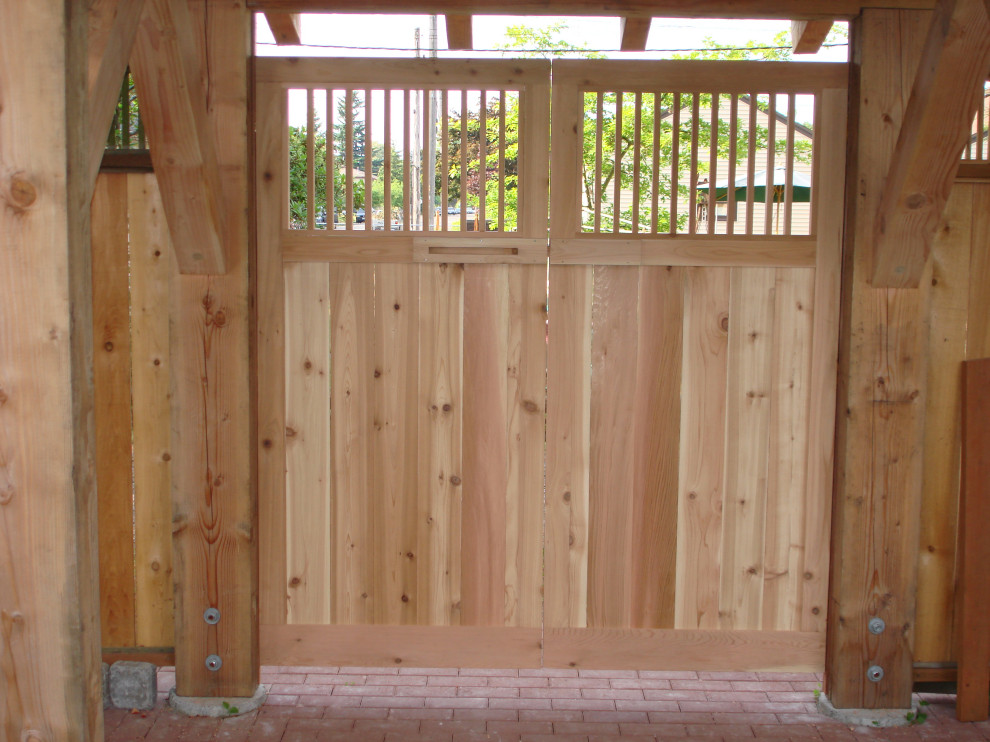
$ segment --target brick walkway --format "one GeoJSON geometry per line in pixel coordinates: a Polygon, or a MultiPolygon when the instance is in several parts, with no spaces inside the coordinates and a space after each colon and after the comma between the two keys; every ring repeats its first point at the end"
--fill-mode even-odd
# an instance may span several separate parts
{"type": "Polygon", "coordinates": [[[189,719],[171,710],[165,703],[166,691],[174,685],[174,670],[162,669],[159,675],[160,701],[153,711],[136,713],[114,709],[106,710],[106,740],[113,742],[129,740],[169,740],[279,742],[604,742],[608,740],[652,741],[703,738],[729,740],[775,739],[814,740],[990,740],[989,723],[963,724],[954,720],[954,695],[920,695],[914,701],[929,716],[922,724],[894,729],[852,728],[817,714],[814,699],[821,678],[811,674],[587,671],[583,670],[510,670],[264,667],[261,679],[271,693],[266,704],[256,712],[227,720],[189,719]]]}

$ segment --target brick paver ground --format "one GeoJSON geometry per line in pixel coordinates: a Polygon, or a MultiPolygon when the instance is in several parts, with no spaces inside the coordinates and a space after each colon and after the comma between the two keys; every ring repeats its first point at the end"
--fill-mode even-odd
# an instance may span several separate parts
{"type": "Polygon", "coordinates": [[[552,670],[493,670],[409,668],[265,667],[261,677],[270,694],[263,708],[243,716],[221,720],[187,718],[168,708],[164,698],[174,683],[174,671],[166,668],[159,673],[159,703],[152,711],[136,713],[112,708],[105,713],[107,742],[178,740],[240,742],[571,742],[710,740],[990,740],[990,724],[956,722],[953,695],[917,695],[914,702],[928,716],[922,724],[894,729],[853,728],[816,713],[815,699],[821,677],[813,674],[552,670]]]}

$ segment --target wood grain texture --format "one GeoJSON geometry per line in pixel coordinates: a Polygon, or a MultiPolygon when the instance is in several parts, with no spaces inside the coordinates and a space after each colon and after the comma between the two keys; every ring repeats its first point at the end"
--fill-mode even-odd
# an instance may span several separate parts
{"type": "Polygon", "coordinates": [[[222,195],[227,274],[220,276],[180,275],[173,285],[171,357],[172,361],[173,543],[176,619],[176,688],[181,696],[251,696],[258,686],[257,621],[257,568],[255,458],[252,454],[252,411],[248,369],[250,332],[248,269],[247,71],[251,14],[236,4],[192,5],[188,7],[200,68],[209,70],[210,107],[208,113],[211,136],[218,142],[217,158],[224,171],[222,195]],[[214,628],[203,622],[203,611],[210,606],[218,607],[224,619],[214,628]],[[206,670],[204,656],[215,652],[224,660],[218,673],[206,670]]]}
{"type": "Polygon", "coordinates": [[[284,269],[285,316],[292,318],[285,331],[285,370],[286,384],[285,415],[287,431],[285,461],[285,519],[287,532],[293,537],[286,540],[286,573],[283,579],[287,593],[287,623],[326,623],[332,619],[331,562],[333,538],[331,526],[331,460],[330,431],[331,393],[329,283],[329,265],[289,264],[284,269]]]}
{"type": "Polygon", "coordinates": [[[417,620],[417,561],[419,552],[417,538],[418,439],[418,381],[419,343],[417,311],[419,299],[419,267],[383,264],[376,267],[374,352],[375,364],[372,387],[373,525],[374,552],[375,622],[389,624],[415,624],[417,620]]]}
{"type": "Polygon", "coordinates": [[[673,629],[675,621],[675,603],[681,403],[680,399],[683,340],[684,269],[648,267],[639,270],[639,304],[635,396],[638,402],[634,412],[632,533],[630,541],[632,586],[630,626],[673,629]]]}
{"type": "Polygon", "coordinates": [[[293,13],[267,12],[265,17],[276,43],[280,45],[301,45],[301,18],[299,13],[293,13]]]}
{"type": "Polygon", "coordinates": [[[631,557],[634,472],[634,427],[631,423],[638,401],[635,396],[638,341],[639,274],[637,268],[602,266],[595,268],[591,325],[591,397],[588,570],[588,627],[615,628],[629,626],[632,588],[631,557]]]}
{"type": "Polygon", "coordinates": [[[777,237],[770,239],[759,237],[706,237],[682,236],[668,238],[604,239],[586,237],[550,239],[550,260],[555,264],[659,265],[666,266],[720,266],[811,267],[815,261],[815,239],[807,237],[777,237]]]}
{"type": "Polygon", "coordinates": [[[825,692],[838,708],[909,708],[910,702],[921,488],[921,471],[927,346],[926,299],[917,289],[872,289],[869,247],[882,179],[888,169],[926,27],[927,16],[909,11],[867,11],[855,26],[854,41],[861,62],[851,127],[856,133],[852,179],[858,186],[848,192],[847,241],[844,252],[837,415],[835,505],[833,514],[831,578],[825,692]],[[904,627],[875,638],[867,632],[867,619],[878,615],[889,626],[904,627]],[[885,667],[885,679],[879,683],[868,682],[863,668],[875,664],[885,667]]]}
{"type": "Polygon", "coordinates": [[[707,667],[736,671],[793,671],[816,672],[822,669],[824,654],[824,636],[820,633],[749,631],[626,629],[547,629],[544,640],[544,666],[549,667],[596,669],[628,669],[685,670],[698,671],[707,667]]]}
{"type": "Polygon", "coordinates": [[[834,23],[833,18],[824,19],[792,21],[791,26],[791,43],[793,54],[815,54],[819,52],[834,23]]]}
{"type": "Polygon", "coordinates": [[[579,628],[587,625],[587,572],[590,461],[591,338],[587,330],[591,323],[592,308],[593,268],[582,266],[551,266],[548,335],[547,436],[546,471],[545,626],[556,628],[579,628]]]}
{"type": "Polygon", "coordinates": [[[420,370],[419,415],[418,423],[420,454],[418,499],[419,547],[418,574],[418,620],[421,625],[448,625],[461,623],[460,573],[462,453],[462,426],[463,404],[462,375],[463,267],[456,263],[420,267],[421,297],[419,319],[420,370]]]}
{"type": "Polygon", "coordinates": [[[472,23],[473,19],[471,15],[457,14],[445,14],[445,20],[447,43],[447,49],[466,50],[471,50],[473,47],[472,23]]]}
{"type": "MultiPolygon", "coordinates": [[[[990,243],[990,220],[974,218],[970,256],[969,312],[967,328],[967,357],[972,358],[990,357],[990,253],[985,246],[990,243]]],[[[974,215],[990,213],[990,186],[982,185],[973,190],[973,203],[974,215]]]]}
{"type": "Polygon", "coordinates": [[[255,178],[257,219],[252,290],[258,307],[255,333],[254,360],[257,371],[257,441],[259,528],[259,619],[266,624],[286,622],[287,594],[285,476],[285,432],[284,289],[282,251],[279,236],[288,212],[288,189],[284,182],[286,171],[279,165],[288,159],[287,142],[280,134],[288,124],[284,90],[275,85],[257,85],[255,94],[256,126],[255,158],[256,170],[255,178]]]}
{"type": "Polygon", "coordinates": [[[96,440],[96,468],[99,510],[101,621],[102,639],[104,646],[132,646],[135,642],[135,593],[133,515],[131,481],[131,398],[130,297],[128,277],[128,221],[127,174],[104,174],[97,179],[92,206],[93,284],[96,288],[93,302],[94,386],[96,440]]]}
{"type": "MultiPolygon", "coordinates": [[[[330,384],[333,427],[330,432],[332,464],[332,509],[333,622],[343,624],[366,623],[373,617],[373,551],[371,513],[372,459],[371,452],[371,386],[374,381],[374,364],[372,354],[374,346],[374,265],[330,265],[330,297],[332,372],[330,384]]],[[[296,433],[287,429],[287,438],[296,433]]],[[[287,323],[296,320],[287,316],[287,323]]]]}
{"type": "Polygon", "coordinates": [[[719,583],[722,531],[722,505],[724,492],[726,396],[728,353],[730,269],[687,269],[685,280],[684,351],[681,379],[681,415],[675,625],[679,629],[713,629],[719,627],[719,583]]]}
{"type": "Polygon", "coordinates": [[[922,513],[919,547],[918,596],[916,612],[917,630],[914,655],[915,662],[937,662],[955,659],[953,632],[957,515],[960,475],[962,394],[960,366],[966,357],[966,334],[969,294],[970,245],[974,218],[979,219],[973,212],[973,186],[956,184],[947,205],[932,250],[931,281],[921,289],[930,293],[929,338],[930,355],[926,382],[928,397],[926,405],[923,454],[922,513]]]}
{"type": "Polygon", "coordinates": [[[0,231],[4,236],[0,257],[0,434],[0,594],[0,737],[7,739],[75,739],[87,742],[104,739],[100,699],[97,516],[94,457],[89,196],[93,185],[87,178],[88,133],[86,124],[86,15],[60,1],[0,5],[0,45],[5,51],[0,68],[0,157],[5,165],[0,180],[0,231]],[[38,147],[39,131],[50,138],[45,147],[38,147]]]}
{"type": "Polygon", "coordinates": [[[729,358],[726,393],[725,484],[722,512],[722,553],[719,615],[722,628],[761,629],[764,575],[764,544],[767,509],[767,487],[772,381],[771,376],[774,311],[775,270],[770,269],[732,269],[730,277],[729,317],[729,358]]]}
{"type": "Polygon", "coordinates": [[[289,665],[326,666],[336,663],[347,666],[384,667],[425,667],[536,668],[540,666],[540,630],[531,628],[447,626],[357,626],[267,625],[262,627],[262,657],[265,664],[285,663],[289,665]]]}
{"type": "Polygon", "coordinates": [[[169,316],[162,308],[169,306],[170,281],[175,269],[174,257],[156,180],[152,174],[127,174],[127,197],[130,229],[131,349],[134,491],[135,589],[136,602],[135,637],[137,646],[172,646],[174,641],[171,532],[171,453],[170,424],[162,424],[170,419],[169,383],[170,371],[169,316]]]}
{"type": "Polygon", "coordinates": [[[956,631],[959,657],[956,715],[960,721],[979,721],[987,719],[990,690],[990,633],[986,622],[990,612],[990,593],[987,589],[990,548],[983,527],[990,515],[990,402],[990,358],[965,361],[962,373],[962,484],[960,501],[959,566],[956,631]]]}
{"type": "Polygon", "coordinates": [[[652,18],[642,18],[625,16],[620,18],[620,49],[623,51],[641,51],[645,50],[652,22],[652,18]]]}

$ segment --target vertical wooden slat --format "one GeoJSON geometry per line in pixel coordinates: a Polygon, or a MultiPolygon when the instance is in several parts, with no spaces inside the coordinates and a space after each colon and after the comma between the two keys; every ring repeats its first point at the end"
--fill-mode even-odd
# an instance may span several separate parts
{"type": "Polygon", "coordinates": [[[774,181],[774,173],[776,153],[776,124],[777,120],[776,103],[776,93],[770,93],[767,114],[767,143],[765,175],[765,190],[764,235],[770,235],[775,233],[774,224],[774,205],[776,201],[776,191],[774,181]]]}
{"type": "MultiPolygon", "coordinates": [[[[336,141],[334,124],[335,108],[334,92],[332,88],[327,88],[326,94],[327,130],[326,159],[327,186],[326,190],[327,228],[331,231],[335,229],[337,206],[335,189],[337,169],[335,153],[336,141]]],[[[390,156],[390,148],[386,147],[386,157],[390,156]]]]}
{"type": "Polygon", "coordinates": [[[417,538],[419,340],[417,310],[419,295],[419,267],[414,265],[382,264],[376,268],[375,302],[375,367],[373,373],[372,477],[373,481],[375,622],[385,624],[415,624],[417,620],[417,562],[419,558],[417,538]]]}
{"type": "Polygon", "coordinates": [[[726,448],[721,577],[719,604],[722,628],[757,629],[761,627],[762,595],[764,576],[764,542],[771,393],[771,369],[775,270],[770,268],[731,268],[728,382],[726,396],[726,448]]]}
{"type": "Polygon", "coordinates": [[[507,265],[469,265],[464,267],[463,426],[463,480],[461,574],[462,624],[497,626],[503,625],[506,607],[506,504],[508,487],[507,388],[506,382],[509,298],[507,265]]]}
{"type": "MultiPolygon", "coordinates": [[[[374,380],[373,346],[375,273],[374,264],[331,264],[329,276],[332,362],[332,373],[330,382],[332,426],[330,440],[331,451],[332,545],[333,594],[331,598],[335,623],[351,624],[369,622],[373,616],[372,552],[370,515],[371,487],[371,422],[369,414],[374,380]]],[[[287,436],[293,436],[293,431],[287,429],[287,436]]]]}
{"type": "Polygon", "coordinates": [[[411,134],[412,90],[406,90],[402,92],[403,107],[402,132],[403,150],[403,206],[402,229],[407,231],[412,229],[411,175],[413,160],[411,152],[411,134]]]}
{"type": "Polygon", "coordinates": [[[727,182],[727,208],[726,233],[730,235],[735,233],[736,210],[736,202],[735,187],[738,152],[738,108],[739,96],[736,92],[730,96],[729,122],[729,156],[727,182]]]}
{"type": "Polygon", "coordinates": [[[634,474],[631,549],[632,560],[631,569],[632,592],[631,625],[640,627],[674,628],[678,508],[678,481],[680,446],[681,387],[684,274],[682,268],[644,267],[639,269],[639,295],[638,352],[636,373],[635,394],[638,400],[634,420],[633,462],[634,474]]]}
{"type": "Polygon", "coordinates": [[[443,231],[448,231],[449,187],[449,164],[450,150],[448,92],[445,88],[441,94],[441,168],[442,172],[441,181],[441,227],[443,231]]]}
{"type": "MultiPolygon", "coordinates": [[[[520,236],[543,239],[547,237],[549,211],[548,207],[549,189],[549,148],[547,144],[551,125],[550,118],[551,91],[548,70],[545,83],[529,83],[520,94],[519,171],[518,212],[520,236]]],[[[564,216],[571,212],[567,209],[564,216]]]]}
{"type": "Polygon", "coordinates": [[[372,89],[364,89],[364,122],[365,130],[364,135],[365,139],[364,162],[364,210],[365,214],[364,225],[365,234],[370,237],[373,226],[373,216],[372,212],[373,200],[373,130],[372,89]]]}
{"type": "Polygon", "coordinates": [[[788,114],[786,134],[785,167],[785,194],[784,198],[785,208],[783,234],[790,235],[792,231],[793,191],[794,161],[794,148],[796,108],[796,96],[792,92],[788,97],[788,114]]]}
{"type": "Polygon", "coordinates": [[[285,451],[286,549],[287,623],[329,623],[332,618],[331,563],[332,559],[331,502],[330,398],[331,384],[330,349],[329,264],[287,263],[284,268],[285,326],[285,415],[287,435],[285,451]]]}
{"type": "Polygon", "coordinates": [[[632,225],[631,230],[633,234],[637,234],[639,230],[640,198],[641,143],[642,115],[642,92],[636,92],[634,96],[633,169],[632,210],[632,225]]]}
{"type": "Polygon", "coordinates": [[[963,365],[962,396],[962,481],[959,516],[959,561],[957,635],[959,669],[956,714],[960,721],[978,721],[987,719],[990,690],[990,629],[987,624],[990,616],[990,593],[987,589],[990,567],[990,541],[986,538],[985,525],[990,517],[990,384],[990,358],[967,360],[963,365]]]}
{"type": "Polygon", "coordinates": [[[545,623],[552,628],[587,626],[587,577],[591,371],[591,334],[593,268],[589,266],[550,266],[549,332],[548,345],[546,501],[545,597],[545,623]]]}
{"type": "Polygon", "coordinates": [[[659,231],[659,192],[660,182],[659,178],[661,118],[662,102],[662,94],[657,92],[653,94],[654,108],[654,117],[652,145],[651,198],[651,233],[656,235],[659,231]]]}
{"type": "Polygon", "coordinates": [[[612,232],[616,234],[620,232],[621,200],[621,178],[623,134],[623,93],[619,90],[616,94],[615,129],[615,135],[612,182],[613,190],[613,221],[612,232]]]}
{"type": "Polygon", "coordinates": [[[680,161],[680,131],[681,93],[675,93],[673,97],[674,101],[672,115],[671,175],[670,198],[670,233],[675,235],[678,231],[678,211],[677,207],[678,201],[680,161]]]}
{"type": "Polygon", "coordinates": [[[633,486],[633,430],[629,424],[640,401],[635,398],[635,389],[638,347],[638,268],[621,266],[595,266],[592,316],[589,535],[588,550],[588,625],[594,627],[625,627],[630,625],[631,589],[631,553],[633,486]]]}
{"type": "Polygon", "coordinates": [[[700,103],[700,96],[697,92],[690,95],[692,99],[691,116],[690,174],[689,189],[689,234],[697,234],[697,197],[699,156],[700,103]]]}
{"type": "Polygon", "coordinates": [[[354,180],[353,175],[354,171],[353,152],[354,122],[354,91],[349,88],[344,91],[344,99],[345,108],[344,123],[345,131],[344,140],[345,196],[345,224],[348,231],[353,230],[354,204],[354,180]]]}
{"type": "Polygon", "coordinates": [[[435,151],[430,144],[435,135],[431,127],[431,117],[430,112],[433,106],[433,98],[431,90],[425,89],[419,92],[422,98],[421,114],[422,118],[422,137],[420,182],[419,189],[421,201],[421,207],[422,223],[421,230],[425,232],[434,229],[434,207],[430,200],[429,196],[433,191],[433,185],[428,183],[429,173],[433,172],[429,161],[430,153],[435,151]]]}
{"type": "Polygon", "coordinates": [[[755,176],[757,166],[756,155],[758,94],[754,92],[749,94],[749,128],[748,132],[747,173],[746,221],[745,234],[750,235],[754,233],[755,176]]]}
{"type": "Polygon", "coordinates": [[[128,221],[127,174],[103,173],[97,179],[91,210],[92,230],[92,281],[97,290],[93,297],[93,377],[95,390],[96,466],[99,518],[101,618],[103,646],[133,646],[135,642],[135,591],[131,455],[131,373],[128,258],[128,221]]]}
{"type": "Polygon", "coordinates": [[[461,90],[460,145],[459,196],[460,204],[460,231],[467,231],[468,161],[469,130],[468,121],[468,90],[461,90]]]}
{"type": "MultiPolygon", "coordinates": [[[[285,453],[284,303],[280,232],[288,224],[288,152],[286,92],[275,84],[262,84],[256,88],[256,128],[257,247],[253,270],[257,309],[255,355],[259,388],[266,391],[257,400],[259,506],[259,613],[263,624],[283,624],[286,620],[286,608],[285,453]]],[[[332,189],[328,184],[327,229],[333,229],[334,204],[331,197],[332,189]]],[[[332,138],[328,135],[328,173],[333,170],[332,138]]],[[[328,131],[332,132],[332,101],[328,92],[328,131]]]]}
{"type": "Polygon", "coordinates": [[[725,443],[727,360],[728,347],[730,270],[722,268],[687,268],[686,272],[683,341],[684,353],[681,378],[681,417],[675,622],[677,628],[719,628],[719,585],[725,443]]]}
{"type": "Polygon", "coordinates": [[[511,626],[540,627],[543,619],[544,470],[546,431],[547,357],[547,271],[545,265],[508,265],[508,336],[506,369],[508,422],[507,437],[508,468],[506,509],[505,622],[511,626]]]}
{"type": "Polygon", "coordinates": [[[589,198],[588,209],[594,209],[598,186],[594,185],[592,193],[586,196],[583,187],[584,154],[583,156],[586,96],[578,91],[567,86],[553,86],[552,99],[553,116],[551,137],[555,143],[552,149],[552,178],[550,218],[551,254],[553,253],[553,239],[571,237],[585,230],[584,200],[589,198]]]}
{"type": "Polygon", "coordinates": [[[596,129],[595,152],[595,192],[594,215],[594,232],[598,234],[601,230],[601,206],[603,198],[603,186],[602,182],[603,172],[602,162],[603,164],[604,98],[604,92],[598,92],[596,99],[596,129]]]}
{"type": "Polygon", "coordinates": [[[479,173],[478,177],[479,189],[479,207],[476,219],[476,231],[485,231],[486,227],[487,187],[487,163],[488,159],[487,130],[486,92],[483,88],[480,92],[479,123],[479,173]]]}
{"type": "Polygon", "coordinates": [[[762,607],[762,628],[766,630],[800,631],[805,522],[809,519],[819,520],[827,517],[827,510],[809,511],[805,489],[807,468],[810,398],[809,394],[813,336],[813,308],[815,277],[812,269],[777,269],[774,293],[771,370],[769,434],[762,607]]]}
{"type": "Polygon", "coordinates": [[[128,178],[128,201],[130,236],[131,323],[132,363],[135,569],[135,594],[136,598],[135,639],[138,646],[172,646],[174,642],[171,531],[171,456],[170,426],[162,423],[170,418],[169,401],[170,354],[169,349],[169,318],[162,308],[168,306],[170,275],[175,269],[171,245],[156,181],[152,174],[130,174],[128,178]]]}
{"type": "MultiPolygon", "coordinates": [[[[712,93],[711,97],[710,120],[709,167],[709,180],[707,219],[708,223],[707,228],[708,234],[714,234],[716,225],[716,190],[718,161],[719,157],[718,146],[719,116],[719,93],[712,93]]],[[[729,187],[731,191],[731,182],[729,187]]]]}
{"type": "Polygon", "coordinates": [[[315,129],[314,90],[309,87],[306,91],[307,115],[306,140],[306,211],[307,229],[311,230],[315,229],[315,193],[316,189],[315,182],[315,129]]]}
{"type": "Polygon", "coordinates": [[[419,315],[420,357],[419,439],[419,553],[418,567],[419,623],[431,625],[451,625],[461,623],[460,573],[462,454],[461,444],[463,407],[462,378],[463,268],[455,263],[421,266],[419,315]]]}
{"type": "Polygon", "coordinates": [[[802,568],[801,631],[821,631],[826,627],[830,531],[834,451],[836,378],[843,223],[842,210],[845,175],[845,155],[847,92],[843,90],[826,90],[818,99],[815,151],[822,165],[815,168],[813,188],[821,219],[817,229],[810,399],[808,426],[807,482],[805,493],[807,513],[812,514],[806,521],[804,537],[804,564],[802,568]]]}
{"type": "Polygon", "coordinates": [[[392,222],[392,155],[393,147],[391,135],[392,97],[393,91],[386,89],[383,93],[383,114],[384,118],[383,133],[384,150],[383,155],[383,169],[382,173],[383,183],[383,230],[390,234],[392,222]]]}
{"type": "Polygon", "coordinates": [[[502,90],[499,94],[498,145],[498,231],[506,231],[505,218],[505,160],[506,138],[506,91],[502,90]]]}

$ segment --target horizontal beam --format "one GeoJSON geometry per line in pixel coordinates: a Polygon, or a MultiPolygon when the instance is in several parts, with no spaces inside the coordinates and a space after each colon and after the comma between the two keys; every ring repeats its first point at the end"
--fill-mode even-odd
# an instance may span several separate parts
{"type": "Polygon", "coordinates": [[[222,209],[222,184],[214,139],[208,125],[206,102],[186,3],[160,0],[146,0],[131,59],[131,65],[142,106],[142,116],[180,273],[217,275],[225,272],[222,209]]]}
{"type": "Polygon", "coordinates": [[[793,21],[791,29],[792,51],[796,54],[815,54],[819,52],[834,22],[832,18],[826,19],[793,21]]]}
{"type": "Polygon", "coordinates": [[[960,164],[960,155],[968,138],[990,64],[990,24],[983,0],[940,0],[933,16],[889,170],[876,219],[872,283],[874,287],[897,288],[917,287],[929,255],[934,237],[960,164]]]}
{"type": "Polygon", "coordinates": [[[880,7],[898,9],[932,9],[936,0],[696,0],[689,2],[682,0],[497,0],[247,0],[250,8],[267,12],[272,11],[325,13],[464,14],[487,15],[577,15],[639,17],[668,17],[812,20],[826,17],[849,19],[858,16],[864,7],[880,7]]]}
{"type": "Polygon", "coordinates": [[[471,50],[473,46],[472,16],[461,14],[447,14],[445,18],[448,49],[461,50],[471,50]]]}
{"type": "Polygon", "coordinates": [[[301,22],[300,15],[296,13],[276,12],[266,12],[265,16],[277,45],[301,45],[301,22]]]}
{"type": "Polygon", "coordinates": [[[621,37],[620,48],[623,51],[641,51],[645,50],[652,22],[652,17],[622,17],[620,20],[620,33],[621,37]]]}

